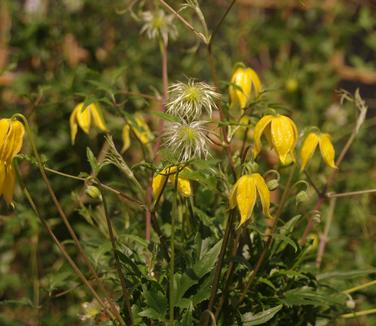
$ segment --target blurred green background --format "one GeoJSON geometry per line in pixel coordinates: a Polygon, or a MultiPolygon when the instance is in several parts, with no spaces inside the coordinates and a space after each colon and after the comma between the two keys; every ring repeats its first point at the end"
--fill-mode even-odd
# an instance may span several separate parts
{"type": "MultiPolygon", "coordinates": [[[[70,144],[69,117],[74,105],[88,97],[101,101],[106,120],[117,145],[121,148],[121,129],[124,124],[116,109],[143,112],[152,126],[154,122],[151,113],[158,103],[134,96],[129,96],[129,92],[155,95],[162,92],[160,51],[158,44],[140,32],[142,24],[136,17],[141,9],[154,9],[154,1],[32,0],[0,0],[0,118],[19,112],[27,116],[37,135],[37,143],[49,166],[68,173],[91,172],[85,154],[88,145],[97,156],[105,139],[100,135],[85,137],[81,132],[74,147],[70,144]],[[115,109],[108,88],[113,92],[117,105],[115,109]]],[[[365,124],[346,157],[332,191],[340,192],[376,188],[376,6],[374,1],[326,0],[267,0],[238,0],[216,37],[213,49],[223,94],[227,94],[226,85],[235,63],[240,61],[254,68],[261,77],[265,88],[270,90],[270,100],[280,103],[292,114],[299,125],[316,126],[332,134],[336,150],[340,151],[351,132],[356,119],[355,109],[350,104],[340,105],[337,90],[342,88],[353,93],[358,87],[369,108],[365,124]]],[[[43,325],[79,325],[80,302],[85,301],[85,292],[73,278],[71,271],[38,223],[18,188],[14,209],[1,202],[0,232],[0,325],[37,325],[37,310],[32,303],[40,302],[39,316],[43,325]],[[35,282],[39,277],[40,290],[36,299],[35,282]]],[[[376,195],[338,198],[329,240],[322,267],[323,274],[338,271],[373,271],[348,280],[348,287],[365,282],[375,277],[376,257],[376,195]]],[[[210,71],[206,51],[179,21],[175,20],[179,36],[168,43],[168,77],[171,82],[191,77],[210,82],[210,71]]],[[[82,207],[76,204],[83,184],[56,176],[51,176],[52,183],[80,236],[86,240],[92,232],[82,207]]],[[[41,210],[50,220],[61,239],[68,238],[35,167],[25,162],[21,164],[22,173],[41,210]]],[[[200,3],[209,27],[213,28],[228,4],[227,0],[209,0],[200,3]]],[[[356,302],[363,309],[376,308],[376,286],[357,293],[356,302]]],[[[138,214],[138,223],[129,211],[119,211],[123,227],[137,229],[141,235],[144,227],[142,214],[138,214]]],[[[106,169],[103,178],[113,185],[124,187],[117,171],[106,169]]],[[[136,144],[124,157],[131,165],[140,160],[140,149],[136,144]]],[[[313,163],[315,181],[322,185],[328,172],[313,163]]],[[[364,317],[347,323],[351,325],[376,325],[376,320],[364,317]]],[[[321,216],[322,222],[315,228],[321,233],[328,208],[324,206],[321,216]]],[[[197,20],[189,11],[183,14],[199,28],[197,20]]],[[[177,9],[184,1],[169,1],[177,9]]],[[[30,153],[29,144],[25,141],[24,152],[30,153]]],[[[335,285],[338,275],[330,280],[335,285]]]]}

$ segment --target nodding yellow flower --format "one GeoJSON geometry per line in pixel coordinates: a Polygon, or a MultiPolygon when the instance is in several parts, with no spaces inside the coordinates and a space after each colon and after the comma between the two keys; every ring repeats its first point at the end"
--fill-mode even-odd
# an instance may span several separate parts
{"type": "Polygon", "coordinates": [[[140,113],[136,113],[134,116],[134,122],[136,123],[132,123],[132,121],[130,121],[132,126],[133,131],[142,144],[147,144],[152,141],[154,137],[151,131],[142,115],[140,113]]]}
{"type": "MultiPolygon", "coordinates": [[[[177,169],[176,165],[165,169],[164,169],[155,176],[154,175],[152,183],[153,193],[153,197],[156,198],[160,195],[164,187],[166,182],[175,184],[175,176],[177,169]]],[[[177,185],[178,191],[182,196],[187,197],[192,196],[192,191],[190,181],[178,175],[178,180],[177,185]]]]}
{"type": "Polygon", "coordinates": [[[336,168],[334,160],[335,156],[335,152],[334,148],[332,144],[330,135],[326,133],[321,133],[311,132],[305,139],[302,145],[300,153],[301,163],[301,171],[303,171],[308,163],[312,157],[318,144],[320,148],[321,155],[327,165],[332,168],[336,168]]]}
{"type": "Polygon", "coordinates": [[[231,78],[230,82],[235,85],[230,85],[229,90],[230,99],[231,103],[231,107],[235,107],[239,108],[244,109],[247,105],[252,96],[257,97],[261,90],[261,82],[257,74],[253,69],[239,66],[234,72],[231,78]]]}
{"type": "Polygon", "coordinates": [[[15,187],[16,177],[12,162],[14,158],[20,151],[23,143],[23,139],[25,131],[24,127],[22,123],[16,120],[12,119],[0,119],[0,196],[4,196],[5,201],[9,204],[12,204],[15,187]]]}
{"type": "Polygon", "coordinates": [[[295,161],[294,150],[298,137],[298,130],[292,119],[282,115],[267,115],[260,119],[257,123],[254,130],[254,158],[258,155],[261,150],[261,138],[264,133],[269,144],[277,153],[281,163],[285,165],[289,164],[293,161],[295,161]]]}
{"type": "Polygon", "coordinates": [[[271,217],[270,210],[270,193],[266,183],[264,179],[261,175],[257,173],[251,174],[240,177],[233,187],[230,193],[229,201],[230,209],[234,209],[237,205],[240,215],[240,222],[239,226],[246,222],[251,216],[253,212],[254,207],[258,193],[259,198],[260,198],[264,216],[271,217]]]}
{"type": "Polygon", "coordinates": [[[103,132],[107,132],[108,130],[102,115],[101,109],[99,105],[95,103],[92,103],[86,106],[83,102],[76,105],[70,117],[70,121],[71,137],[72,144],[74,144],[75,140],[78,130],[78,126],[87,134],[89,134],[92,124],[103,132]]]}

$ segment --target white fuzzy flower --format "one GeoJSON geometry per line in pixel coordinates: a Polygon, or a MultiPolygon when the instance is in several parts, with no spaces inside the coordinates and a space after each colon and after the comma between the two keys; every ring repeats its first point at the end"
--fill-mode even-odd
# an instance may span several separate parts
{"type": "Polygon", "coordinates": [[[167,44],[169,35],[173,39],[175,39],[177,35],[177,31],[176,27],[173,23],[174,15],[166,15],[163,10],[157,10],[153,12],[147,11],[142,13],[141,17],[144,22],[144,24],[141,30],[141,34],[145,32],[150,39],[155,39],[160,36],[165,44],[167,44]]]}
{"type": "Polygon", "coordinates": [[[215,101],[221,96],[215,91],[215,88],[203,82],[196,82],[190,79],[187,83],[178,82],[169,87],[169,96],[170,100],[167,104],[167,113],[177,116],[186,121],[191,121],[197,119],[205,112],[210,116],[211,116],[213,109],[217,109],[215,101]]]}
{"type": "Polygon", "coordinates": [[[164,134],[164,146],[172,151],[178,158],[179,162],[185,162],[195,158],[207,157],[209,153],[207,144],[212,143],[208,137],[209,130],[204,126],[208,123],[205,121],[195,121],[190,123],[182,121],[183,122],[176,122],[170,123],[166,126],[164,134]]]}

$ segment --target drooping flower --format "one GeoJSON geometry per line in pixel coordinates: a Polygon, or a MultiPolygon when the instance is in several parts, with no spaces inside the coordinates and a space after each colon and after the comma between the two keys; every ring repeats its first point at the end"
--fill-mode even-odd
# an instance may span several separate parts
{"type": "Polygon", "coordinates": [[[256,157],[261,150],[261,138],[263,134],[265,134],[269,144],[277,153],[280,161],[285,165],[295,161],[294,150],[298,137],[298,131],[294,122],[288,117],[279,114],[277,115],[267,115],[258,121],[255,127],[254,134],[254,156],[256,157]]]}
{"type": "MultiPolygon", "coordinates": [[[[176,166],[172,166],[164,169],[153,177],[152,185],[153,191],[153,197],[156,198],[160,195],[167,182],[170,183],[175,184],[177,168],[176,166]]],[[[192,196],[192,192],[191,185],[189,180],[179,175],[178,177],[177,186],[178,191],[182,196],[187,197],[192,196]]]]}
{"type": "Polygon", "coordinates": [[[1,119],[0,122],[0,196],[3,196],[5,200],[8,204],[11,204],[13,199],[15,187],[16,178],[15,171],[12,165],[12,162],[15,156],[18,154],[22,147],[25,130],[23,124],[17,120],[13,119],[1,119]]]}
{"type": "Polygon", "coordinates": [[[89,134],[91,126],[93,125],[103,132],[107,132],[108,130],[102,115],[101,109],[99,105],[95,103],[92,103],[86,106],[83,102],[77,105],[72,112],[70,117],[70,121],[71,137],[72,144],[74,144],[75,140],[78,130],[78,126],[87,134],[89,134]]]}
{"type": "Polygon", "coordinates": [[[327,165],[332,168],[337,168],[334,161],[335,157],[335,151],[331,139],[330,135],[326,133],[321,133],[311,132],[305,139],[302,145],[300,153],[301,163],[301,171],[303,171],[311,159],[318,145],[319,145],[320,149],[321,155],[327,165]]]}
{"type": "Polygon", "coordinates": [[[257,197],[261,198],[260,199],[264,215],[271,218],[270,209],[270,193],[266,183],[264,179],[261,175],[257,173],[251,174],[240,177],[233,187],[230,193],[229,201],[230,209],[238,208],[240,215],[240,222],[239,226],[246,222],[251,216],[253,212],[257,197]]]}
{"type": "Polygon", "coordinates": [[[192,122],[173,122],[168,124],[165,129],[163,146],[171,150],[177,157],[180,162],[184,162],[194,158],[207,157],[209,153],[207,144],[212,143],[208,137],[209,130],[205,127],[206,121],[194,121],[192,122]]]}
{"type": "Polygon", "coordinates": [[[123,127],[122,132],[122,136],[123,146],[121,152],[124,153],[130,146],[130,128],[128,124],[125,124],[123,127]]]}
{"type": "Polygon", "coordinates": [[[216,92],[214,87],[202,82],[196,82],[190,79],[187,83],[178,82],[169,87],[169,101],[167,104],[167,113],[178,117],[188,122],[192,121],[201,117],[201,116],[205,111],[210,117],[213,110],[217,108],[215,101],[221,96],[216,92]]]}
{"type": "Polygon", "coordinates": [[[232,76],[230,81],[232,85],[229,86],[229,92],[232,109],[236,107],[239,108],[244,109],[247,105],[252,97],[254,98],[257,97],[261,90],[261,83],[260,79],[255,71],[251,68],[241,66],[237,67],[232,76]]]}
{"type": "Polygon", "coordinates": [[[134,117],[134,121],[130,120],[130,123],[133,131],[142,144],[147,144],[153,140],[154,136],[149,127],[143,116],[139,113],[135,113],[134,117]]]}

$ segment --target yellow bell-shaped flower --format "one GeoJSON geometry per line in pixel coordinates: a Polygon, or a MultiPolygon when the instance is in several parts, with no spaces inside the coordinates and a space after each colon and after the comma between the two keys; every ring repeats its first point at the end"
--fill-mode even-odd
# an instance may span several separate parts
{"type": "Polygon", "coordinates": [[[302,145],[300,153],[301,163],[301,171],[303,171],[308,163],[311,159],[318,145],[319,145],[320,149],[321,155],[327,165],[332,168],[336,168],[335,161],[334,162],[335,156],[335,151],[331,139],[330,135],[326,133],[321,133],[311,132],[305,139],[302,145]]]}
{"type": "Polygon", "coordinates": [[[122,139],[123,143],[122,152],[123,154],[130,146],[130,128],[128,124],[125,124],[122,130],[122,139]]]}
{"type": "Polygon", "coordinates": [[[12,163],[14,157],[18,154],[22,147],[25,130],[23,124],[17,120],[11,119],[0,119],[0,196],[3,196],[5,200],[8,204],[12,204],[15,187],[16,179],[15,172],[12,163]]]}
{"type": "Polygon", "coordinates": [[[257,173],[251,174],[240,177],[233,187],[230,193],[229,201],[230,209],[235,209],[233,208],[238,207],[240,215],[240,222],[239,226],[246,222],[251,216],[253,212],[254,207],[258,194],[259,198],[260,198],[264,216],[271,217],[270,210],[270,193],[266,183],[264,179],[261,175],[257,173]]]}
{"type": "Polygon", "coordinates": [[[264,133],[270,146],[277,152],[280,162],[285,165],[289,164],[293,161],[295,161],[294,150],[298,137],[298,130],[292,119],[282,115],[266,115],[256,123],[254,134],[254,148],[253,150],[255,158],[261,150],[261,138],[264,133]]]}
{"type": "Polygon", "coordinates": [[[70,118],[71,140],[73,145],[78,131],[78,126],[87,134],[89,134],[91,126],[93,125],[103,132],[107,132],[108,130],[102,115],[101,109],[99,105],[95,103],[92,103],[86,106],[83,102],[76,105],[76,106],[71,114],[70,118]]]}
{"type": "Polygon", "coordinates": [[[246,67],[238,66],[232,76],[230,82],[234,85],[230,85],[229,90],[230,99],[231,103],[231,108],[239,108],[244,109],[247,105],[249,101],[252,97],[257,97],[261,90],[261,83],[260,79],[257,74],[253,69],[246,67]]]}
{"type": "MultiPolygon", "coordinates": [[[[152,183],[153,193],[153,197],[156,198],[160,195],[166,183],[167,182],[175,184],[175,177],[177,169],[176,165],[165,169],[164,169],[155,176],[154,175],[152,183]]],[[[177,185],[178,191],[182,196],[187,197],[192,196],[192,192],[191,185],[189,180],[178,175],[178,180],[177,185]]]]}

